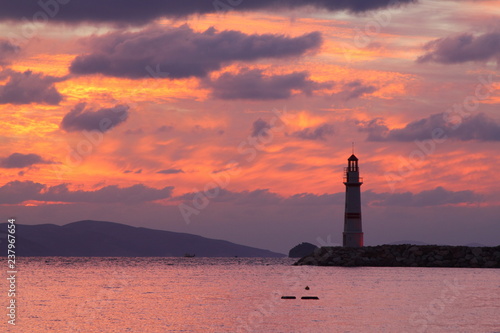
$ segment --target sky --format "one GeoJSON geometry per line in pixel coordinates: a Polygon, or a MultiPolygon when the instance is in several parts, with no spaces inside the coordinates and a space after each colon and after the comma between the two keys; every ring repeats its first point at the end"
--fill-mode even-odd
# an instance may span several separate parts
{"type": "Polygon", "coordinates": [[[362,207],[365,246],[411,239],[434,244],[461,245],[471,243],[497,245],[500,238],[500,192],[498,171],[500,140],[500,3],[492,0],[432,0],[280,1],[274,0],[159,1],[116,1],[76,0],[16,1],[0,0],[0,214],[4,220],[14,216],[19,224],[63,224],[86,219],[117,222],[135,226],[190,233],[285,253],[301,241],[321,246],[341,244],[345,193],[343,170],[354,147],[363,180],[362,207]]]}

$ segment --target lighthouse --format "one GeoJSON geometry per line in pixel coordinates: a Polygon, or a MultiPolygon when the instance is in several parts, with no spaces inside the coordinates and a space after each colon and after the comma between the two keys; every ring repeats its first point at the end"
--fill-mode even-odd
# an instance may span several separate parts
{"type": "Polygon", "coordinates": [[[345,212],[344,222],[343,243],[343,247],[363,247],[363,242],[362,222],[361,213],[361,197],[360,188],[363,183],[363,179],[359,177],[358,158],[353,154],[348,159],[348,165],[344,171],[344,184],[346,187],[345,212]]]}

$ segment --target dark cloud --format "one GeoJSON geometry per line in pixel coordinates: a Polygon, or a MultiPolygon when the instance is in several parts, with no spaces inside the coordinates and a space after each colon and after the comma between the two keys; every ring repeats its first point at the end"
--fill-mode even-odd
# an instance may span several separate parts
{"type": "Polygon", "coordinates": [[[485,113],[480,113],[476,115],[466,119],[460,124],[456,124],[457,128],[446,132],[449,133],[449,137],[455,138],[464,141],[472,140],[487,141],[500,141],[500,125],[493,119],[484,114],[485,113]]]}
{"type": "Polygon", "coordinates": [[[161,72],[158,76],[172,78],[204,77],[209,73],[235,61],[252,61],[264,58],[282,58],[302,55],[307,52],[317,49],[322,44],[322,38],[320,32],[313,32],[297,37],[288,37],[276,34],[250,35],[237,31],[220,31],[210,28],[203,32],[196,32],[186,25],[169,29],[153,27],[136,32],[113,32],[106,35],[89,39],[91,50],[90,54],[81,55],[75,58],[69,68],[72,73],[81,75],[98,74],[117,77],[138,78],[143,78],[152,73],[161,72]]]}
{"type": "Polygon", "coordinates": [[[451,191],[447,190],[442,187],[437,187],[432,190],[426,190],[415,194],[410,192],[398,193],[376,193],[369,190],[364,193],[364,196],[371,204],[381,206],[409,206],[420,207],[467,203],[475,203],[480,202],[483,198],[482,196],[470,190],[458,191],[451,191]]]}
{"type": "Polygon", "coordinates": [[[23,104],[40,103],[52,105],[58,105],[63,98],[63,97],[57,90],[53,84],[64,80],[64,78],[59,78],[45,75],[41,73],[34,73],[31,71],[26,71],[23,73],[10,70],[6,70],[0,73],[0,79],[9,78],[6,84],[0,87],[0,104],[23,104]]]}
{"type": "MultiPolygon", "coordinates": [[[[377,206],[421,207],[460,204],[466,203],[471,204],[483,201],[483,196],[474,192],[469,190],[459,191],[451,191],[441,187],[436,187],[435,189],[422,191],[417,193],[406,192],[402,193],[391,193],[385,192],[379,193],[368,190],[363,192],[363,201],[364,205],[377,206]]],[[[215,202],[232,202],[236,204],[269,205],[296,206],[326,206],[337,205],[341,206],[345,204],[345,193],[341,192],[330,194],[299,193],[286,197],[276,193],[271,192],[267,189],[259,189],[252,191],[248,191],[234,192],[219,188],[217,192],[217,196],[211,200],[215,202]]],[[[181,200],[192,201],[195,197],[196,193],[188,193],[181,196],[173,198],[173,200],[181,200]]]]}
{"type": "Polygon", "coordinates": [[[36,197],[40,195],[41,191],[45,188],[45,185],[39,183],[35,183],[31,181],[12,181],[0,187],[0,204],[16,204],[21,203],[28,200],[32,200],[36,197]]]}
{"type": "Polygon", "coordinates": [[[324,206],[339,205],[343,205],[345,200],[345,193],[339,192],[340,193],[328,194],[321,194],[321,195],[309,193],[301,193],[290,196],[284,200],[284,203],[291,206],[324,206]]]}
{"type": "Polygon", "coordinates": [[[139,169],[135,171],[131,170],[125,170],[123,173],[127,174],[132,173],[136,174],[140,174],[142,173],[142,169],[139,169]]]}
{"type": "Polygon", "coordinates": [[[326,140],[326,136],[334,134],[334,129],[333,125],[328,124],[324,124],[315,128],[306,128],[302,130],[294,132],[289,135],[296,137],[307,140],[320,140],[324,141],[326,140]]]}
{"type": "Polygon", "coordinates": [[[117,22],[127,24],[143,24],[162,17],[170,17],[177,18],[195,14],[205,14],[223,11],[245,11],[274,10],[279,11],[307,6],[330,11],[346,11],[356,13],[387,8],[415,2],[417,0],[335,0],[284,1],[278,0],[262,0],[240,1],[216,0],[212,1],[202,0],[178,1],[150,0],[146,2],[115,0],[100,1],[96,0],[78,0],[64,1],[64,4],[59,4],[60,1],[0,0],[0,20],[18,20],[29,19],[38,13],[40,17],[44,15],[52,21],[73,22],[117,22]]]}
{"type": "Polygon", "coordinates": [[[465,33],[444,38],[437,39],[427,43],[424,47],[427,53],[419,57],[416,61],[421,63],[428,62],[435,62],[445,64],[453,64],[471,61],[486,61],[492,59],[496,59],[500,64],[500,32],[491,32],[476,36],[469,33],[465,33]]]}
{"type": "Polygon", "coordinates": [[[260,118],[259,118],[252,124],[251,135],[253,137],[261,136],[264,137],[268,137],[269,135],[268,131],[272,128],[271,124],[260,118]]]}
{"type": "Polygon", "coordinates": [[[368,133],[367,141],[390,141],[388,139],[389,133],[389,129],[382,118],[375,118],[369,121],[357,121],[356,123],[360,132],[364,132],[368,133]]]}
{"type": "Polygon", "coordinates": [[[155,131],[158,133],[163,133],[172,131],[174,128],[174,127],[169,125],[167,126],[168,125],[164,125],[160,127],[155,131]]]}
{"type": "Polygon", "coordinates": [[[96,111],[86,109],[86,103],[79,103],[67,114],[63,118],[60,127],[68,132],[84,130],[90,131],[95,130],[105,132],[127,120],[129,113],[129,107],[125,105],[117,105],[112,108],[103,108],[96,111]]]}
{"type": "Polygon", "coordinates": [[[21,49],[19,47],[11,43],[10,41],[6,40],[0,39],[0,66],[4,66],[10,62],[9,60],[21,49]]]}
{"type": "MultiPolygon", "coordinates": [[[[252,191],[233,192],[222,188],[217,188],[212,191],[218,193],[217,197],[211,198],[211,201],[218,202],[230,202],[238,204],[247,205],[258,205],[277,204],[281,203],[284,199],[281,195],[269,191],[269,189],[259,189],[252,191]]],[[[197,193],[187,193],[181,196],[173,198],[173,200],[182,200],[191,201],[196,198],[197,193]]]]}
{"type": "Polygon", "coordinates": [[[368,94],[375,92],[378,88],[372,85],[364,85],[361,81],[358,80],[350,82],[344,84],[341,92],[334,95],[347,101],[352,99],[356,99],[368,94]]]}
{"type": "Polygon", "coordinates": [[[176,174],[183,173],[185,172],[181,169],[167,169],[159,171],[156,173],[161,174],[176,174]]]}
{"type": "MultiPolygon", "coordinates": [[[[216,135],[220,136],[224,134],[225,131],[222,128],[205,127],[202,125],[197,124],[193,126],[192,126],[189,131],[186,131],[186,133],[189,133],[189,137],[184,137],[183,140],[187,140],[189,141],[193,140],[196,141],[201,140],[205,138],[212,137],[216,135]]],[[[188,147],[183,147],[186,148],[188,147]]]]}
{"type": "Polygon", "coordinates": [[[92,191],[84,191],[80,190],[74,191],[69,190],[67,183],[49,187],[43,184],[27,181],[23,182],[19,181],[14,181],[6,184],[0,188],[0,204],[15,204],[30,200],[54,202],[81,203],[137,203],[146,202],[170,198],[174,187],[166,187],[162,189],[158,189],[152,188],[139,184],[124,188],[120,188],[114,185],[104,187],[98,190],[92,191]]]}
{"type": "Polygon", "coordinates": [[[433,137],[433,131],[438,130],[448,138],[464,141],[476,140],[483,141],[500,141],[500,124],[496,123],[495,120],[482,113],[477,114],[464,119],[452,116],[446,113],[439,113],[407,124],[404,128],[395,129],[389,130],[382,119],[378,118],[371,121],[358,123],[359,130],[368,133],[367,141],[409,141],[429,139],[433,137]]]}
{"type": "MultiPolygon", "coordinates": [[[[219,194],[216,197],[211,199],[211,201],[218,202],[248,205],[261,205],[298,206],[318,206],[323,205],[327,206],[336,205],[344,205],[345,193],[325,194],[320,195],[308,193],[301,193],[286,197],[276,193],[272,192],[268,189],[259,189],[251,191],[246,190],[239,192],[235,192],[219,188],[213,190],[219,194]]],[[[182,200],[191,201],[195,199],[196,193],[187,193],[178,197],[174,197],[173,200],[182,200]]]]}
{"type": "Polygon", "coordinates": [[[6,157],[0,159],[0,167],[5,168],[22,168],[29,167],[36,164],[53,164],[54,162],[43,159],[40,155],[36,154],[30,154],[14,153],[6,157]]]}
{"type": "Polygon", "coordinates": [[[262,70],[255,69],[253,70],[243,70],[236,74],[225,73],[213,81],[206,80],[205,85],[212,89],[212,93],[214,97],[222,99],[248,99],[263,100],[282,99],[289,98],[292,94],[292,90],[298,90],[310,96],[314,90],[331,87],[332,84],[326,83],[319,83],[308,79],[310,73],[304,72],[297,72],[281,75],[274,75],[264,76],[262,70]]]}

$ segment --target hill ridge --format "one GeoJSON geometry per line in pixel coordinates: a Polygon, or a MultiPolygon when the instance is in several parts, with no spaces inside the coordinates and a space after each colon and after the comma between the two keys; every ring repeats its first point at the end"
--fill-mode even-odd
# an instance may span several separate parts
{"type": "MultiPolygon", "coordinates": [[[[16,255],[21,256],[73,256],[122,257],[171,256],[175,257],[182,256],[188,253],[201,257],[281,257],[286,255],[267,250],[234,243],[226,240],[207,238],[199,235],[133,226],[114,222],[90,220],[81,220],[62,225],[48,224],[32,225],[16,224],[16,255]]],[[[7,231],[6,223],[0,223],[0,236],[7,231]]],[[[6,247],[2,250],[1,255],[6,256],[6,247]]]]}

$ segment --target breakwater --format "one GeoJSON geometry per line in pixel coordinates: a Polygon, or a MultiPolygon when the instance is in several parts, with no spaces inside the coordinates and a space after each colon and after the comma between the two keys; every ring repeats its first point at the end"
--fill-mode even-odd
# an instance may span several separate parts
{"type": "Polygon", "coordinates": [[[492,247],[443,246],[435,245],[382,245],[378,246],[368,246],[359,248],[337,247],[323,247],[316,249],[313,253],[298,260],[294,265],[340,266],[408,267],[460,267],[483,268],[500,268],[500,246],[492,247]]]}

